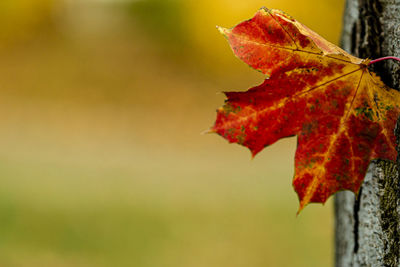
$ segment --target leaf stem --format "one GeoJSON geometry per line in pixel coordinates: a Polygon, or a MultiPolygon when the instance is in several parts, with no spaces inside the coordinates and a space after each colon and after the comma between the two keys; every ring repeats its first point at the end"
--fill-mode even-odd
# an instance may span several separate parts
{"type": "Polygon", "coordinates": [[[370,61],[368,65],[374,64],[374,63],[389,59],[391,59],[395,60],[400,61],[400,58],[392,56],[386,56],[388,57],[384,57],[376,59],[370,61]]]}

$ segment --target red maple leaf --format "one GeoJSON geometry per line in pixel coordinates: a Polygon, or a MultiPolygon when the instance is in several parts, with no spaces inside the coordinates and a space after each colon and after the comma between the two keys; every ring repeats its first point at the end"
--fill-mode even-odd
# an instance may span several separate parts
{"type": "Polygon", "coordinates": [[[297,148],[295,158],[295,172],[293,185],[298,194],[300,202],[300,210],[310,202],[325,202],[329,196],[340,190],[351,190],[357,194],[365,175],[370,161],[377,158],[392,160],[396,158],[394,127],[400,111],[400,93],[384,85],[378,76],[368,70],[369,61],[354,57],[321,37],[282,11],[261,8],[252,19],[243,22],[231,29],[218,28],[228,40],[236,56],[252,67],[268,76],[263,83],[244,92],[226,92],[227,99],[225,105],[218,109],[217,119],[211,130],[226,138],[229,142],[244,145],[255,155],[265,147],[284,137],[297,136],[297,148]]]}

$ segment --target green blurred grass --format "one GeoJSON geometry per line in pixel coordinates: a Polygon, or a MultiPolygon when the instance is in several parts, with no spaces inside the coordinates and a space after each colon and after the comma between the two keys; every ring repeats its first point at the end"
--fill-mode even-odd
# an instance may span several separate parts
{"type": "MultiPolygon", "coordinates": [[[[0,262],[2,266],[113,266],[309,266],[325,265],[332,259],[329,249],[331,241],[330,205],[321,209],[311,206],[296,219],[295,215],[297,202],[286,178],[286,183],[268,180],[262,171],[268,171],[263,162],[243,163],[244,167],[224,169],[222,165],[239,165],[242,159],[234,161],[219,160],[217,164],[204,163],[205,159],[196,159],[198,167],[180,168],[190,164],[182,157],[173,154],[172,160],[180,163],[159,164],[149,161],[148,166],[116,167],[80,166],[76,163],[58,164],[51,160],[39,162],[35,160],[16,161],[3,158],[0,220],[2,256],[0,262]]],[[[276,179],[285,178],[278,171],[276,179]]]]}

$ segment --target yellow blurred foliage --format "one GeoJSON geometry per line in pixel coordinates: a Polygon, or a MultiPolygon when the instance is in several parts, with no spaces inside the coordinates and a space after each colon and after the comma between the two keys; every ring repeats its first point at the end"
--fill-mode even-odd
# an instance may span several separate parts
{"type": "Polygon", "coordinates": [[[55,0],[0,0],[0,39],[2,44],[12,42],[18,40],[23,40],[35,34],[39,28],[49,25],[53,15],[53,11],[55,0]]]}
{"type": "Polygon", "coordinates": [[[329,0],[325,1],[305,0],[295,4],[293,0],[255,0],[241,1],[221,0],[217,1],[211,0],[204,0],[202,1],[188,1],[184,2],[187,12],[184,13],[187,33],[192,41],[202,50],[208,50],[212,49],[219,53],[227,48],[225,41],[214,27],[216,25],[227,27],[232,27],[242,21],[251,18],[259,8],[265,6],[268,8],[281,9],[312,29],[328,40],[336,44],[338,44],[341,25],[341,21],[344,4],[344,0],[329,0]],[[317,10],[319,13],[312,13],[317,10]]]}

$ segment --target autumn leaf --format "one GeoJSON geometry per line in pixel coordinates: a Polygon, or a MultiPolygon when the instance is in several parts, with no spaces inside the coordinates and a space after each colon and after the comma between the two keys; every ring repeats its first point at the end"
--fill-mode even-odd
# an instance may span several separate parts
{"type": "Polygon", "coordinates": [[[293,184],[299,198],[301,211],[309,202],[325,202],[329,196],[340,190],[350,190],[357,194],[364,178],[370,161],[379,158],[393,161],[396,157],[394,129],[400,110],[400,93],[384,85],[378,76],[368,70],[369,60],[356,58],[318,35],[282,11],[262,8],[249,20],[243,22],[231,29],[219,28],[220,32],[225,35],[236,56],[255,69],[268,76],[263,83],[244,92],[226,92],[227,99],[225,105],[218,109],[216,123],[210,130],[217,133],[232,143],[237,143],[249,148],[254,156],[265,147],[284,137],[297,136],[297,148],[295,158],[295,172],[293,184]]]}

